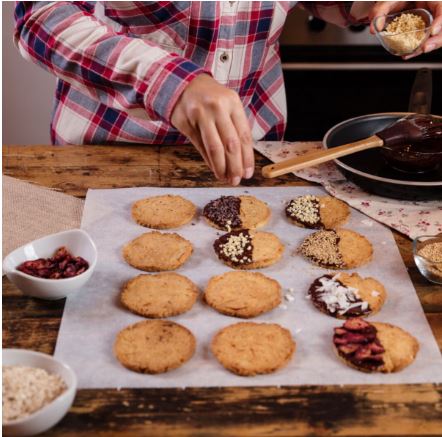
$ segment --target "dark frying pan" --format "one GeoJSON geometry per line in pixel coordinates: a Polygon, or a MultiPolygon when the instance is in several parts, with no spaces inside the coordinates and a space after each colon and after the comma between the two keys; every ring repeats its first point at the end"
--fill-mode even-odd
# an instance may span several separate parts
{"type": "MultiPolygon", "coordinates": [[[[339,169],[347,178],[367,191],[381,196],[407,200],[442,200],[442,143],[440,147],[440,154],[417,154],[414,160],[403,161],[399,155],[380,148],[372,149],[346,156],[335,160],[339,169]]],[[[365,115],[347,120],[336,125],[325,134],[323,141],[324,147],[331,148],[369,137],[410,113],[430,114],[432,89],[431,74],[430,69],[421,69],[417,74],[410,98],[409,113],[385,113],[365,115]]]]}

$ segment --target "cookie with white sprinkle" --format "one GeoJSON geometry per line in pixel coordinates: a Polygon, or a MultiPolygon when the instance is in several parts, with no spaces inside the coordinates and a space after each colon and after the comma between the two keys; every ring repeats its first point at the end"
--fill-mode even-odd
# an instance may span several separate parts
{"type": "Polygon", "coordinates": [[[263,268],[274,264],[281,258],[284,251],[284,246],[275,234],[244,229],[227,233],[218,238],[214,243],[214,250],[220,260],[229,266],[238,269],[252,269],[263,268]]]}
{"type": "Polygon", "coordinates": [[[127,263],[140,270],[152,272],[174,270],[183,265],[189,258],[193,251],[193,247],[191,243],[176,233],[162,233],[154,230],[153,232],[145,233],[126,244],[123,249],[123,256],[127,263]]]}
{"type": "Polygon", "coordinates": [[[231,316],[245,318],[255,317],[271,310],[278,306],[281,302],[281,286],[277,281],[257,272],[231,271],[221,275],[215,276],[210,279],[204,294],[204,299],[207,304],[219,312],[231,316]]]}
{"type": "Polygon", "coordinates": [[[413,336],[404,330],[396,326],[386,323],[370,323],[360,318],[350,318],[340,327],[334,328],[333,346],[338,357],[346,364],[351,367],[364,372],[373,372],[390,373],[399,371],[411,364],[414,360],[419,350],[419,343],[413,336]]]}
{"type": "Polygon", "coordinates": [[[303,195],[291,200],[288,204],[285,210],[287,216],[291,222],[301,227],[316,229],[334,229],[343,225],[348,219],[350,215],[350,209],[345,203],[335,198],[328,196],[303,195]]]}
{"type": "Polygon", "coordinates": [[[379,282],[371,277],[363,278],[356,273],[348,274],[343,272],[335,275],[326,274],[316,279],[311,285],[308,292],[308,296],[315,307],[322,312],[336,318],[344,319],[351,317],[368,316],[376,313],[380,310],[384,303],[386,298],[386,292],[384,286],[379,282]]]}
{"type": "Polygon", "coordinates": [[[239,196],[222,196],[209,202],[203,209],[203,215],[209,225],[218,229],[229,231],[243,229],[255,229],[264,226],[268,221],[271,215],[271,211],[267,204],[253,196],[247,195],[241,195],[239,196]]]}
{"type": "Polygon", "coordinates": [[[271,373],[285,366],[291,360],[296,348],[296,344],[291,335],[290,331],[277,324],[263,323],[241,322],[236,324],[225,327],[218,332],[213,339],[211,345],[211,350],[219,362],[228,370],[241,376],[252,376],[271,373]]]}
{"type": "Polygon", "coordinates": [[[306,258],[313,263],[321,267],[329,269],[349,269],[357,267],[369,262],[372,258],[373,252],[373,248],[370,242],[363,236],[353,231],[345,229],[339,229],[337,230],[321,230],[307,236],[299,248],[299,252],[306,258]]]}
{"type": "Polygon", "coordinates": [[[156,229],[168,229],[177,228],[190,222],[196,214],[196,208],[193,203],[179,195],[159,195],[139,200],[132,205],[132,217],[137,223],[143,226],[156,229]]]}

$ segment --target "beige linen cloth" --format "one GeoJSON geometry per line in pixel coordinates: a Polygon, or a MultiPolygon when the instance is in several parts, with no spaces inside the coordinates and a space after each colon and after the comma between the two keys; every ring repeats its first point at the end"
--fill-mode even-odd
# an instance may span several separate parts
{"type": "Polygon", "coordinates": [[[29,183],[4,175],[2,179],[3,187],[3,243],[2,250],[3,258],[13,250],[31,241],[53,233],[80,227],[84,203],[84,200],[33,184],[29,183]]]}

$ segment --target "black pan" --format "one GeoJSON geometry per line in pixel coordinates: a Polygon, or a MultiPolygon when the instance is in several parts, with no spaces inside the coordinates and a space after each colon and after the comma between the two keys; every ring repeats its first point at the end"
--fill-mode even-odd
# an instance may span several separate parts
{"type": "MultiPolygon", "coordinates": [[[[334,160],[338,167],[345,177],[367,191],[381,196],[406,200],[442,200],[442,167],[436,159],[430,168],[413,170],[405,169],[391,161],[391,157],[386,156],[381,148],[375,148],[347,156],[334,160]]],[[[325,135],[323,141],[324,147],[331,148],[369,137],[410,113],[403,113],[388,113],[372,114],[353,118],[340,123],[329,130],[325,135]]],[[[431,71],[424,69],[418,72],[411,96],[409,109],[414,113],[429,113],[431,105],[431,71]]]]}

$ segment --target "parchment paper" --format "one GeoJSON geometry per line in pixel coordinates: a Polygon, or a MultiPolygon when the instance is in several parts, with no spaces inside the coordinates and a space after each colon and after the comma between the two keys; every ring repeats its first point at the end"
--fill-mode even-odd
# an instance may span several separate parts
{"type": "MultiPolygon", "coordinates": [[[[284,214],[285,202],[296,196],[309,193],[323,194],[322,189],[309,187],[214,189],[147,188],[88,190],[81,228],[89,232],[98,247],[98,262],[95,273],[84,289],[67,299],[55,352],[55,356],[70,365],[79,377],[79,388],[235,386],[291,385],[312,384],[358,384],[442,382],[442,358],[394,240],[389,229],[354,210],[346,227],[365,235],[374,245],[374,261],[356,270],[360,275],[375,277],[386,286],[388,297],[383,309],[369,320],[396,324],[413,334],[420,342],[420,351],[413,365],[396,374],[366,374],[347,367],[334,355],[331,342],[333,327],[341,325],[341,321],[321,313],[304,297],[312,281],[327,271],[309,263],[294,252],[305,236],[312,231],[288,224],[284,214]],[[120,289],[124,282],[141,273],[125,263],[121,255],[122,245],[149,230],[135,223],[130,214],[131,204],[140,198],[167,193],[180,194],[192,201],[201,209],[207,202],[221,195],[249,193],[267,202],[272,210],[272,217],[265,229],[278,235],[286,247],[282,260],[275,265],[260,271],[265,274],[279,280],[285,295],[290,287],[294,289],[294,301],[285,300],[277,309],[252,320],[259,322],[276,322],[289,329],[297,343],[296,354],[287,366],[273,374],[248,378],[234,375],[225,370],[212,355],[209,348],[211,338],[221,328],[241,320],[219,314],[199,300],[189,312],[171,319],[191,329],[197,340],[197,349],[194,357],[180,368],[164,374],[154,375],[137,374],[124,368],[113,355],[113,345],[116,334],[126,326],[144,319],[124,309],[119,303],[120,289]]],[[[208,226],[200,216],[190,224],[176,231],[194,244],[194,253],[190,259],[178,272],[187,276],[203,291],[211,276],[230,270],[218,260],[212,248],[212,243],[221,232],[208,226]]]]}

